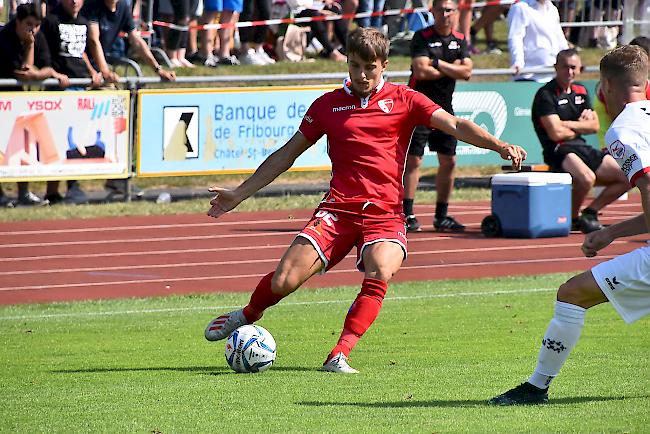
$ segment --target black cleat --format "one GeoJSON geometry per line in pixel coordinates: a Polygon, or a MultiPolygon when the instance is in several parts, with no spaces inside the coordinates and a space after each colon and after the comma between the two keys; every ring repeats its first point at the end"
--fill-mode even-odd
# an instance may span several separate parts
{"type": "Polygon", "coordinates": [[[434,218],[433,227],[438,231],[463,232],[465,231],[465,226],[461,224],[452,217],[450,216],[446,216],[443,218],[434,218]]]}
{"type": "Polygon", "coordinates": [[[489,405],[505,406],[520,405],[532,405],[548,403],[548,389],[541,389],[527,382],[525,382],[514,388],[509,390],[506,392],[493,398],[488,401],[489,405]]]}
{"type": "Polygon", "coordinates": [[[422,230],[420,225],[415,215],[408,215],[410,216],[406,216],[406,226],[407,232],[419,232],[422,230]]]}
{"type": "Polygon", "coordinates": [[[603,225],[599,222],[598,217],[596,213],[587,212],[583,212],[578,218],[572,220],[572,225],[571,230],[576,231],[580,231],[585,234],[586,234],[602,229],[603,225]]]}

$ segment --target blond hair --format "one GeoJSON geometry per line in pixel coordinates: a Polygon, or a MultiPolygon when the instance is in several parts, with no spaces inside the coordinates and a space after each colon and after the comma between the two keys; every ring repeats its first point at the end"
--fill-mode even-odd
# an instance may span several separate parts
{"type": "Polygon", "coordinates": [[[648,55],[643,48],[633,45],[624,45],[613,50],[606,54],[600,61],[600,73],[602,79],[612,79],[614,83],[622,87],[628,87],[637,86],[645,89],[648,75],[648,55]]]}

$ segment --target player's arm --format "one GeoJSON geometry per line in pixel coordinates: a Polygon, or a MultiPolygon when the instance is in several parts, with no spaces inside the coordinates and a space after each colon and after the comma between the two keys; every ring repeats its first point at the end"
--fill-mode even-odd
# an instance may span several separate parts
{"type": "Polygon", "coordinates": [[[539,120],[549,137],[556,143],[576,138],[578,134],[572,129],[565,125],[564,123],[557,114],[549,114],[551,115],[540,116],[539,120]]]}
{"type": "Polygon", "coordinates": [[[443,74],[451,78],[456,79],[468,80],[471,78],[473,63],[470,58],[465,58],[461,59],[458,59],[452,63],[446,62],[442,60],[438,60],[438,70],[443,74]]]}
{"type": "Polygon", "coordinates": [[[650,232],[650,173],[645,173],[637,179],[636,185],[640,192],[642,205],[643,209],[643,213],[635,217],[617,223],[586,235],[582,246],[582,250],[585,256],[590,257],[596,256],[597,252],[603,249],[616,239],[650,232]]]}
{"type": "Polygon", "coordinates": [[[436,60],[433,60],[427,56],[420,56],[412,58],[411,66],[414,78],[419,81],[424,80],[435,80],[440,78],[444,76],[444,75],[437,67],[440,61],[436,60]]]}
{"type": "Polygon", "coordinates": [[[574,121],[562,121],[563,125],[568,128],[572,130],[577,134],[593,134],[597,133],[600,127],[600,122],[597,114],[594,110],[590,109],[585,109],[581,114],[578,120],[574,121]]]}
{"type": "Polygon", "coordinates": [[[519,169],[523,160],[527,157],[524,149],[518,146],[509,144],[500,140],[471,121],[465,120],[452,115],[442,109],[438,109],[431,114],[430,125],[433,129],[438,129],[463,141],[478,147],[491,150],[498,152],[504,160],[511,160],[514,169],[519,169]]]}
{"type": "Polygon", "coordinates": [[[312,145],[299,130],[286,144],[270,155],[246,181],[233,190],[230,190],[218,187],[211,187],[208,191],[216,193],[215,197],[210,201],[211,207],[207,215],[216,218],[225,213],[233,209],[240,203],[268,184],[291,167],[296,159],[312,145]]]}

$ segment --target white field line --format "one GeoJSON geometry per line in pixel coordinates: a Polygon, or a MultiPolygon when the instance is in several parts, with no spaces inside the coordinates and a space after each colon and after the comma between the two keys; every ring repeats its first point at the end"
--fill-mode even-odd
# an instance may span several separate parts
{"type": "MultiPolygon", "coordinates": [[[[0,292],[32,290],[44,290],[62,288],[84,287],[88,288],[93,287],[125,285],[141,284],[146,283],[165,283],[199,281],[226,280],[231,279],[254,278],[262,278],[266,273],[256,273],[252,274],[184,277],[132,280],[97,282],[89,282],[43,285],[32,285],[8,287],[0,287],[0,292]]],[[[599,256],[592,258],[573,257],[538,259],[516,260],[509,260],[478,262],[452,263],[412,266],[402,266],[400,270],[425,270],[443,268],[474,267],[481,266],[514,265],[557,262],[596,261],[614,258],[615,255],[599,256]]],[[[358,272],[357,268],[349,268],[347,269],[337,269],[328,271],[329,274],[352,273],[358,272]]]]}
{"type": "MultiPolygon", "coordinates": [[[[242,307],[238,305],[233,305],[229,306],[200,306],[188,307],[133,310],[102,311],[92,312],[66,313],[32,315],[0,316],[0,321],[43,319],[74,318],[115,316],[122,315],[136,315],[185,312],[215,311],[217,312],[242,307]]],[[[425,299],[469,297],[494,296],[517,294],[525,294],[556,291],[558,288],[527,288],[525,289],[507,290],[472,292],[462,292],[442,294],[427,294],[408,296],[388,296],[384,300],[390,302],[397,301],[405,301],[425,299]]],[[[290,302],[291,301],[284,302],[276,306],[276,308],[295,306],[305,306],[350,303],[350,299],[343,299],[316,301],[290,302]]]]}
{"type": "MultiPolygon", "coordinates": [[[[289,244],[284,243],[280,244],[271,244],[255,246],[226,247],[214,248],[190,249],[179,249],[159,250],[143,252],[131,252],[127,251],[123,252],[103,253],[85,254],[87,253],[75,254],[63,254],[47,255],[25,256],[20,256],[8,258],[0,258],[0,263],[7,262],[53,259],[97,258],[104,257],[129,256],[156,255],[179,254],[191,253],[214,252],[240,251],[249,250],[261,250],[265,249],[288,248],[289,244]]],[[[410,244],[418,242],[428,242],[449,239],[449,236],[436,236],[409,240],[410,244]]],[[[182,240],[185,238],[179,237],[178,240],[182,240]]]]}
{"type": "MultiPolygon", "coordinates": [[[[39,274],[65,273],[82,272],[103,272],[121,270],[134,270],[167,269],[206,266],[233,266],[241,264],[251,264],[251,259],[241,260],[217,261],[169,263],[138,265],[128,265],[108,267],[89,267],[67,268],[59,268],[50,270],[42,268],[38,270],[39,274]]],[[[473,248],[453,249],[445,249],[421,251],[410,251],[409,256],[449,254],[460,253],[495,251],[503,251],[524,250],[542,248],[563,248],[580,247],[582,243],[563,243],[561,244],[545,244],[473,248]]],[[[3,271],[2,276],[13,275],[31,275],[36,272],[33,270],[22,270],[20,271],[3,271]]],[[[254,263],[277,263],[280,258],[269,258],[267,259],[256,259],[254,263]]],[[[344,259],[356,258],[356,254],[348,254],[344,259]]],[[[611,244],[624,244],[628,242],[617,240],[611,244]]],[[[244,250],[242,249],[234,248],[225,250],[244,250]]],[[[79,255],[77,256],[87,258],[89,255],[79,255]]],[[[150,254],[140,252],[136,255],[150,254]]],[[[109,256],[116,256],[109,254],[105,254],[109,256]]]]}

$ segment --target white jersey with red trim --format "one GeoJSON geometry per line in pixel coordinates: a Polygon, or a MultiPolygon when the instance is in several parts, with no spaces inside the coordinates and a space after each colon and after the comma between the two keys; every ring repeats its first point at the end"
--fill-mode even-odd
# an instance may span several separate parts
{"type": "Polygon", "coordinates": [[[315,100],[306,113],[300,126],[300,131],[312,144],[327,134],[329,156],[332,164],[332,176],[329,190],[320,207],[364,214],[369,203],[387,212],[401,213],[403,194],[403,175],[407,152],[412,133],[416,125],[430,125],[431,114],[440,107],[424,95],[404,85],[398,85],[382,81],[368,98],[360,98],[352,93],[347,79],[343,87],[327,93],[315,100]]]}
{"type": "Polygon", "coordinates": [[[639,176],[650,171],[650,101],[644,100],[627,104],[623,110],[612,123],[605,136],[605,142],[610,153],[615,159],[629,180],[633,187],[639,176]]]}

